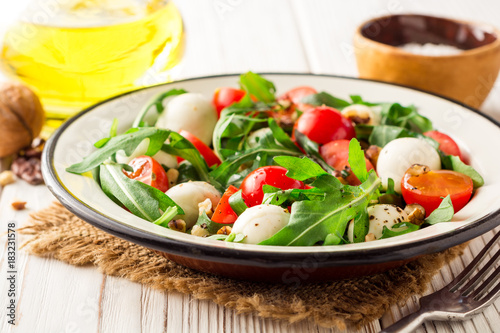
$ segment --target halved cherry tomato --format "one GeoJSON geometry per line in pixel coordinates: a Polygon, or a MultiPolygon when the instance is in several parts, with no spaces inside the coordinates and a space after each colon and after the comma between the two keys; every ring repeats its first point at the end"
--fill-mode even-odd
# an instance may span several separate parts
{"type": "Polygon", "coordinates": [[[134,179],[140,181],[157,189],[163,192],[167,191],[169,188],[169,183],[168,178],[165,171],[161,165],[155,160],[149,156],[138,156],[128,163],[133,168],[133,172],[129,172],[124,170],[123,173],[129,178],[134,179]]]}
{"type": "Polygon", "coordinates": [[[450,195],[454,210],[456,212],[463,208],[468,202],[472,194],[473,188],[473,184],[471,178],[463,174],[449,170],[436,170],[417,175],[407,172],[403,178],[401,186],[403,198],[407,204],[416,203],[422,205],[425,209],[427,216],[439,206],[443,198],[450,195]]]}
{"type": "MultiPolygon", "coordinates": [[[[348,162],[349,148],[350,140],[336,140],[328,143],[320,147],[319,151],[324,160],[331,166],[337,170],[341,171],[350,166],[348,162]]],[[[351,185],[357,185],[361,184],[358,178],[351,172],[349,176],[345,179],[351,185]]],[[[366,167],[368,171],[374,169],[372,163],[365,157],[366,167]]]]}
{"type": "Polygon", "coordinates": [[[280,188],[284,190],[297,188],[298,189],[304,189],[304,183],[300,181],[290,178],[285,175],[287,171],[286,169],[280,166],[266,166],[257,169],[250,173],[243,181],[240,187],[242,191],[242,195],[245,200],[245,203],[250,207],[261,204],[264,197],[263,189],[262,188],[265,184],[280,188]]]}
{"type": "Polygon", "coordinates": [[[229,203],[229,198],[235,193],[240,190],[231,184],[225,192],[217,205],[215,209],[211,220],[217,223],[230,224],[235,222],[238,217],[238,215],[234,212],[229,203]]]}
{"type": "Polygon", "coordinates": [[[355,131],[351,121],[346,118],[337,110],[333,108],[325,106],[316,107],[304,113],[300,116],[295,124],[293,134],[296,130],[307,136],[311,140],[321,144],[325,144],[332,141],[345,139],[349,140],[355,137],[355,131]]]}
{"type": "MultiPolygon", "coordinates": [[[[180,134],[194,145],[195,147],[200,153],[205,160],[208,166],[216,165],[220,165],[221,161],[213,151],[212,149],[211,149],[195,136],[189,132],[184,130],[180,130],[179,133],[180,134]]],[[[180,163],[183,159],[178,156],[178,162],[180,163]]]]}
{"type": "Polygon", "coordinates": [[[463,161],[463,160],[460,149],[456,143],[452,138],[445,134],[435,130],[433,131],[429,131],[424,133],[424,135],[429,137],[435,140],[439,143],[439,149],[448,155],[452,155],[457,156],[463,161]]]}
{"type": "Polygon", "coordinates": [[[213,103],[216,109],[219,116],[222,110],[226,107],[236,102],[238,102],[245,96],[246,92],[242,90],[229,87],[223,87],[215,90],[213,98],[213,103]]]}
{"type": "Polygon", "coordinates": [[[308,86],[301,86],[292,89],[288,91],[284,94],[278,98],[278,101],[288,100],[292,103],[292,107],[294,110],[297,109],[304,112],[307,109],[311,107],[310,105],[301,103],[301,100],[306,96],[318,93],[317,92],[316,89],[308,86]]]}

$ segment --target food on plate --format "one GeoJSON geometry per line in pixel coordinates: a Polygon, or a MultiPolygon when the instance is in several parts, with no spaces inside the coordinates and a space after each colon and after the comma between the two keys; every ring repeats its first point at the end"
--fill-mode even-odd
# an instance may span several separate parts
{"type": "Polygon", "coordinates": [[[140,110],[130,129],[122,134],[116,133],[116,120],[111,128],[109,136],[96,142],[96,150],[79,162],[67,168],[68,173],[83,174],[91,171],[105,194],[132,214],[163,227],[197,236],[238,243],[291,246],[335,245],[366,242],[402,235],[438,223],[451,221],[455,212],[463,208],[484,181],[478,172],[464,162],[460,148],[450,136],[435,129],[430,120],[419,114],[415,106],[404,106],[398,103],[371,103],[354,94],[345,100],[307,86],[296,87],[278,96],[274,84],[259,75],[250,72],[240,75],[240,88],[226,87],[216,88],[211,99],[200,94],[173,88],[156,96],[140,110]]]}

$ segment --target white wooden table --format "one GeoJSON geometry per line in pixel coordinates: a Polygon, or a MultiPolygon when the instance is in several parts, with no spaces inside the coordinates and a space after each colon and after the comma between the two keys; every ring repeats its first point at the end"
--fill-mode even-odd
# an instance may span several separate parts
{"type": "MultiPolygon", "coordinates": [[[[176,78],[182,78],[225,73],[237,73],[249,70],[260,72],[310,72],[357,76],[351,41],[354,29],[362,21],[370,17],[391,13],[416,12],[482,21],[500,26],[500,3],[496,0],[440,2],[430,0],[412,1],[385,0],[331,1],[276,0],[272,1],[214,0],[177,0],[184,19],[187,45],[183,62],[175,71],[176,78]]],[[[309,323],[289,325],[285,322],[263,319],[253,315],[240,315],[207,301],[200,301],[179,293],[162,293],[120,278],[105,276],[92,267],[74,267],[52,259],[30,256],[19,250],[17,261],[17,326],[8,325],[6,314],[8,285],[7,279],[6,234],[8,222],[15,222],[17,228],[24,225],[30,212],[46,207],[54,199],[45,186],[32,187],[20,181],[4,188],[0,194],[0,267],[0,332],[250,332],[330,332],[309,323]],[[18,212],[11,209],[9,204],[17,198],[28,202],[27,210],[18,212]]],[[[418,332],[500,332],[499,300],[483,313],[466,322],[428,322],[418,332]]],[[[434,277],[430,292],[441,287],[453,278],[476,255],[491,236],[491,232],[471,242],[464,255],[434,277]]],[[[362,328],[360,332],[376,332],[416,308],[417,297],[413,297],[405,306],[395,306],[381,318],[362,328]]],[[[500,82],[498,81],[482,110],[500,120],[500,82]]]]}

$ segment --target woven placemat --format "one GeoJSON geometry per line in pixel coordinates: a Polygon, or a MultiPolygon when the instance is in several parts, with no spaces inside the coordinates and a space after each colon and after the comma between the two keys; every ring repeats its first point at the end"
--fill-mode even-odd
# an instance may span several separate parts
{"type": "Polygon", "coordinates": [[[32,236],[23,246],[29,253],[42,256],[50,256],[74,265],[95,265],[105,274],[122,277],[164,291],[176,291],[189,294],[198,299],[210,299],[216,303],[243,313],[253,312],[262,317],[282,319],[291,323],[308,319],[321,326],[342,329],[361,326],[381,317],[394,303],[402,304],[412,295],[423,293],[432,277],[443,265],[462,253],[464,245],[454,247],[443,252],[425,256],[401,267],[381,274],[360,278],[323,283],[305,284],[298,288],[281,284],[276,284],[239,281],[203,273],[186,268],[169,260],[149,249],[118,238],[104,232],[83,221],[68,211],[60,203],[54,203],[49,207],[31,215],[29,223],[19,231],[32,236]]]}

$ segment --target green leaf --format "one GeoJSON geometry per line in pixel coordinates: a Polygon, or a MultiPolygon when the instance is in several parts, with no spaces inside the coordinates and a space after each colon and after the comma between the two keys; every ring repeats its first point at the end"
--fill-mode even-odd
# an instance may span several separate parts
{"type": "Polygon", "coordinates": [[[230,196],[228,200],[229,205],[230,205],[233,210],[238,216],[242,214],[248,207],[245,203],[245,202],[242,196],[242,190],[240,190],[230,196]]]}
{"type": "Polygon", "coordinates": [[[451,199],[450,195],[449,195],[443,199],[438,208],[431,212],[429,216],[425,219],[425,223],[432,225],[437,223],[444,222],[450,222],[454,214],[454,210],[451,199]]]}
{"type": "Polygon", "coordinates": [[[164,110],[163,102],[166,98],[187,93],[184,89],[172,89],[168,91],[160,93],[154,96],[141,110],[135,119],[132,125],[132,128],[140,127],[145,125],[144,119],[149,111],[154,106],[158,114],[161,114],[164,110]]]}
{"type": "Polygon", "coordinates": [[[349,148],[348,161],[351,169],[354,174],[359,180],[361,182],[365,182],[368,177],[368,172],[366,168],[366,162],[364,153],[359,142],[356,138],[352,138],[349,144],[349,148]]]}
{"type": "Polygon", "coordinates": [[[310,159],[304,156],[300,158],[299,157],[285,156],[277,156],[273,158],[277,164],[287,169],[286,176],[298,180],[303,181],[315,177],[319,176],[326,173],[318,164],[314,162],[310,159]]]}
{"type": "Polygon", "coordinates": [[[439,145],[436,141],[430,138],[419,133],[413,132],[404,128],[396,126],[388,125],[381,125],[379,126],[375,126],[372,131],[368,140],[369,140],[370,144],[379,146],[380,147],[384,147],[388,143],[393,140],[400,138],[406,137],[410,137],[423,139],[435,148],[437,149],[439,145]]]}
{"type": "Polygon", "coordinates": [[[164,212],[169,212],[166,214],[172,214],[175,207],[176,213],[174,216],[178,214],[184,214],[183,209],[179,206],[163,192],[157,189],[138,181],[130,179],[122,172],[123,165],[111,162],[105,162],[100,167],[100,178],[101,186],[105,194],[118,201],[135,215],[151,222],[153,222],[161,218],[164,212]]]}
{"type": "Polygon", "coordinates": [[[472,179],[474,188],[478,188],[484,185],[484,180],[480,174],[471,166],[464,163],[461,160],[458,156],[449,155],[445,155],[441,152],[442,163],[446,169],[450,169],[468,176],[472,179]]]}
{"type": "Polygon", "coordinates": [[[217,223],[213,221],[207,216],[206,212],[202,212],[202,213],[198,218],[196,225],[203,226],[211,234],[216,234],[218,230],[225,226],[232,226],[232,224],[225,224],[217,223]]]}
{"type": "Polygon", "coordinates": [[[197,181],[201,180],[196,170],[193,166],[189,161],[183,160],[179,165],[178,169],[179,175],[177,181],[177,183],[182,183],[190,181],[197,181]]]}
{"type": "Polygon", "coordinates": [[[381,239],[383,239],[398,236],[412,232],[418,230],[420,227],[417,225],[407,222],[403,222],[395,224],[391,229],[390,229],[385,226],[383,228],[381,239]]]}
{"type": "Polygon", "coordinates": [[[240,75],[240,84],[241,88],[247,92],[247,95],[253,96],[260,101],[267,103],[274,102],[276,89],[273,83],[265,79],[261,76],[252,72],[248,72],[240,75]]]}
{"type": "Polygon", "coordinates": [[[94,145],[94,147],[99,148],[101,148],[109,142],[109,140],[117,135],[118,118],[114,118],[110,129],[110,133],[109,137],[98,140],[94,145]]]}
{"type": "Polygon", "coordinates": [[[324,105],[335,108],[341,110],[346,107],[350,105],[351,103],[341,99],[333,96],[328,93],[324,92],[320,92],[320,93],[309,95],[302,98],[300,102],[306,104],[308,104],[316,106],[320,106],[324,105]]]}
{"type": "Polygon", "coordinates": [[[245,235],[241,233],[236,233],[238,234],[231,233],[225,240],[226,242],[241,243],[246,237],[245,235]]]}
{"type": "Polygon", "coordinates": [[[305,200],[317,200],[321,201],[325,198],[325,194],[324,190],[318,188],[304,189],[291,189],[285,190],[265,184],[263,187],[264,196],[262,204],[270,204],[274,205],[287,207],[293,204],[293,202],[305,200]]]}
{"type": "Polygon", "coordinates": [[[327,173],[331,174],[335,174],[335,169],[329,165],[322,157],[319,152],[319,145],[311,140],[305,135],[298,131],[295,131],[295,138],[300,146],[305,151],[308,158],[309,158],[321,166],[327,173]]]}
{"type": "Polygon", "coordinates": [[[215,234],[210,236],[206,238],[211,239],[217,240],[224,241],[229,237],[229,236],[230,235],[220,234],[215,234]]]}
{"type": "Polygon", "coordinates": [[[427,118],[423,116],[418,113],[416,107],[412,105],[407,107],[402,106],[398,103],[382,103],[381,120],[381,125],[391,125],[401,127],[417,133],[421,133],[433,130],[432,122],[427,118]]]}
{"type": "Polygon", "coordinates": [[[162,145],[162,150],[172,155],[178,156],[190,162],[193,167],[196,171],[198,175],[199,179],[210,183],[220,190],[222,190],[222,186],[213,181],[209,174],[209,168],[206,162],[199,152],[194,146],[193,144],[178,133],[174,132],[170,132],[170,134],[168,137],[168,143],[162,145]]]}
{"type": "Polygon", "coordinates": [[[361,211],[360,212],[354,219],[353,234],[353,243],[358,243],[363,242],[365,241],[365,237],[368,233],[369,229],[369,219],[367,210],[366,209],[361,211]]]}
{"type": "MultiPolygon", "coordinates": [[[[344,234],[348,223],[367,207],[370,198],[380,185],[380,180],[373,171],[369,173],[368,180],[357,187],[351,186],[342,186],[338,180],[333,176],[326,174],[321,175],[313,184],[315,186],[325,191],[326,195],[324,201],[298,201],[293,204],[289,223],[274,235],[270,238],[260,243],[262,245],[307,246],[311,246],[321,241],[325,241],[327,236],[331,234],[340,237],[344,234]]],[[[328,241],[330,243],[332,235],[328,241]]]]}
{"type": "Polygon", "coordinates": [[[84,161],[75,164],[67,168],[66,171],[77,174],[81,174],[95,168],[110,157],[119,150],[124,150],[126,155],[130,156],[137,146],[145,139],[149,139],[149,146],[146,155],[151,156],[158,152],[169,135],[171,131],[153,128],[141,128],[134,132],[123,134],[110,139],[104,147],[93,152],[82,160],[84,161]]]}
{"type": "Polygon", "coordinates": [[[172,206],[167,208],[160,218],[156,219],[158,220],[153,221],[154,224],[169,228],[168,227],[168,224],[175,216],[179,214],[178,210],[176,206],[172,206]]]}
{"type": "Polygon", "coordinates": [[[269,127],[271,130],[276,141],[282,145],[283,146],[293,151],[300,152],[300,151],[293,141],[292,141],[290,137],[276,122],[273,118],[268,118],[268,123],[269,127]]]}

